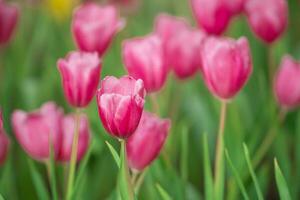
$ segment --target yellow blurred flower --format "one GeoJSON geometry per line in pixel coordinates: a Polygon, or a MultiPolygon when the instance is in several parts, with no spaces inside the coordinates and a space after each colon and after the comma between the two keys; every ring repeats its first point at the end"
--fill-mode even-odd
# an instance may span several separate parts
{"type": "Polygon", "coordinates": [[[46,7],[52,16],[58,20],[61,21],[68,18],[71,15],[72,11],[77,4],[78,4],[79,0],[45,0],[46,7]]]}

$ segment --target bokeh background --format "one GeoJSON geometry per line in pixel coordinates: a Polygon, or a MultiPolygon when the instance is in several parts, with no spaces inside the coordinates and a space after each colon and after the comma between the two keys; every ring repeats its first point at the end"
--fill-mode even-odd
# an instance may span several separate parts
{"type": "MultiPolygon", "coordinates": [[[[0,104],[3,111],[5,128],[11,140],[11,146],[7,162],[0,169],[0,193],[7,199],[38,199],[33,182],[30,162],[38,169],[34,171],[40,174],[47,185],[47,174],[43,165],[28,158],[15,139],[10,123],[11,113],[16,109],[33,110],[39,107],[43,102],[51,100],[64,108],[66,112],[72,112],[63,95],[60,77],[56,64],[57,60],[76,48],[71,35],[70,26],[72,11],[78,2],[70,0],[51,0],[39,1],[17,0],[21,13],[19,22],[14,36],[8,45],[0,50],[0,104]]],[[[271,46],[266,45],[254,36],[244,16],[238,16],[233,19],[224,35],[236,38],[243,35],[249,39],[253,58],[253,73],[245,88],[229,105],[225,133],[226,147],[233,162],[239,173],[246,177],[249,173],[243,151],[243,141],[248,145],[252,157],[270,129],[276,128],[278,135],[263,161],[256,167],[255,172],[266,199],[279,199],[275,183],[273,159],[276,157],[294,199],[300,199],[300,113],[296,110],[289,112],[282,126],[277,127],[278,106],[274,97],[270,78],[268,74],[268,65],[271,64],[274,70],[278,67],[281,57],[288,53],[300,60],[300,2],[295,0],[289,0],[289,18],[288,27],[283,36],[271,46]]],[[[155,186],[157,182],[166,190],[173,199],[204,199],[203,137],[205,133],[208,138],[211,162],[213,163],[215,140],[218,127],[220,104],[208,91],[199,74],[185,81],[179,81],[171,72],[163,90],[157,94],[161,116],[172,118],[172,127],[170,135],[161,155],[150,168],[141,189],[139,199],[161,199],[155,186]]],[[[109,75],[120,76],[126,73],[121,58],[121,42],[126,38],[145,35],[153,30],[153,23],[156,15],[162,12],[184,17],[194,24],[195,23],[188,0],[138,0],[138,5],[134,7],[122,7],[122,16],[126,18],[128,24],[116,37],[103,59],[102,77],[109,75]]],[[[77,199],[113,199],[118,169],[105,143],[106,139],[118,149],[120,144],[106,134],[99,119],[95,99],[86,110],[89,117],[93,135],[93,145],[88,163],[77,199]]],[[[226,199],[243,199],[231,170],[226,167],[226,199]]],[[[251,179],[247,178],[244,183],[251,199],[256,199],[255,187],[251,179]]],[[[58,166],[60,188],[63,188],[63,166],[58,166]]],[[[147,100],[146,109],[151,110],[151,102],[147,100]]]]}

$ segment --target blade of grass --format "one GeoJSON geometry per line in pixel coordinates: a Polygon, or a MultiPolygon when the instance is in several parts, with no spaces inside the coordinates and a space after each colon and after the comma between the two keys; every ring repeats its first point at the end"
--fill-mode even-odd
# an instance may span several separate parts
{"type": "Polygon", "coordinates": [[[211,165],[209,157],[209,150],[208,146],[207,135],[205,134],[203,134],[203,143],[204,161],[204,170],[205,188],[205,199],[213,199],[214,190],[213,185],[213,180],[211,168],[211,165]]]}
{"type": "Polygon", "coordinates": [[[48,192],[41,176],[32,160],[29,157],[28,160],[28,164],[30,169],[31,175],[34,185],[35,186],[38,198],[44,200],[50,200],[49,195],[48,197],[48,192]]]}
{"type": "Polygon", "coordinates": [[[275,173],[276,182],[280,197],[281,200],[291,200],[291,198],[287,184],[285,179],[279,167],[278,163],[276,159],[274,159],[274,163],[275,173]]]}
{"type": "Polygon", "coordinates": [[[243,145],[245,158],[248,166],[249,171],[254,183],[257,195],[259,200],[263,200],[264,199],[262,193],[256,176],[254,172],[253,168],[251,164],[251,160],[250,158],[249,151],[245,143],[243,145]]]}
{"type": "Polygon", "coordinates": [[[234,176],[239,187],[244,198],[244,199],[249,200],[249,197],[246,191],[245,186],[244,186],[241,178],[237,170],[233,164],[233,163],[228,153],[227,148],[225,151],[225,155],[230,168],[231,168],[231,170],[234,176]]]}
{"type": "Polygon", "coordinates": [[[160,186],[161,185],[157,183],[156,186],[157,189],[159,193],[163,200],[172,200],[172,199],[168,193],[160,186]]]}
{"type": "Polygon", "coordinates": [[[107,141],[105,141],[105,142],[109,149],[118,167],[119,169],[120,167],[120,158],[117,152],[111,144],[107,141]]]}

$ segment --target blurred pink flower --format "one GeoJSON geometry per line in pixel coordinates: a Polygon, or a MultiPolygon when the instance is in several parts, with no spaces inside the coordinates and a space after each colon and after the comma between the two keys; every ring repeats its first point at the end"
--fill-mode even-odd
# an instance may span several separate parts
{"type": "Polygon", "coordinates": [[[119,79],[111,76],[107,76],[101,83],[101,87],[97,93],[97,99],[99,114],[101,120],[104,126],[108,133],[115,137],[125,139],[132,135],[136,129],[138,125],[143,111],[144,103],[145,91],[143,81],[140,79],[136,80],[129,76],[124,76],[119,79]]]}
{"type": "Polygon", "coordinates": [[[292,108],[300,105],[300,62],[295,61],[291,56],[284,56],[282,59],[280,67],[275,78],[274,85],[275,95],[278,102],[281,106],[289,108],[292,108]]]}
{"type": "Polygon", "coordinates": [[[251,53],[249,48],[248,41],[245,37],[242,37],[236,41],[232,39],[228,38],[222,38],[210,37],[205,40],[202,51],[203,70],[203,74],[206,84],[211,92],[216,96],[222,99],[230,99],[234,97],[241,89],[245,84],[249,77],[252,71],[252,64],[251,53]]]}
{"type": "Polygon", "coordinates": [[[83,3],[75,12],[73,17],[72,28],[74,38],[77,45],[80,50],[90,52],[97,52],[99,56],[103,55],[109,46],[113,38],[117,32],[125,26],[125,21],[120,19],[119,18],[117,10],[114,6],[110,5],[106,6],[101,6],[94,3],[83,3]]]}
{"type": "Polygon", "coordinates": [[[5,161],[8,153],[10,142],[10,141],[7,135],[6,134],[4,129],[3,126],[2,112],[0,109],[0,165],[2,165],[5,161]]]}
{"type": "Polygon", "coordinates": [[[271,43],[277,39],[284,31],[287,25],[288,15],[288,9],[286,0],[247,0],[245,4],[245,10],[247,14],[248,20],[253,30],[259,38],[268,43],[271,43]]]}
{"type": "MultiPolygon", "coordinates": [[[[75,116],[73,115],[68,115],[63,118],[62,127],[62,138],[60,150],[57,159],[59,161],[66,162],[70,161],[72,148],[73,139],[75,131],[75,116]]],[[[78,146],[77,157],[77,161],[81,160],[85,154],[88,148],[90,139],[90,133],[88,120],[87,116],[82,114],[80,117],[80,124],[79,133],[78,146]]]]}
{"type": "Polygon", "coordinates": [[[153,114],[147,112],[143,112],[140,123],[134,134],[128,138],[126,145],[127,154],[128,158],[128,163],[129,167],[135,170],[142,171],[146,167],[151,164],[151,163],[159,154],[163,146],[168,135],[171,123],[169,119],[161,119],[153,114]]]}
{"type": "Polygon", "coordinates": [[[49,158],[49,153],[50,143],[51,141],[54,154],[56,157],[60,149],[61,135],[61,123],[63,115],[63,111],[59,108],[52,102],[48,102],[43,104],[40,109],[34,112],[29,113],[19,110],[14,111],[12,118],[12,125],[17,139],[20,144],[27,153],[33,158],[37,160],[44,161],[49,158]]]}
{"type": "Polygon", "coordinates": [[[61,74],[63,87],[65,95],[68,101],[72,106],[79,107],[86,107],[90,102],[94,96],[96,92],[99,83],[100,77],[101,65],[101,61],[97,54],[97,53],[72,52],[71,52],[65,59],[59,59],[57,63],[59,70],[61,74]]]}
{"type": "Polygon", "coordinates": [[[160,38],[156,34],[152,34],[141,38],[135,38],[123,41],[122,54],[125,66],[127,70],[129,75],[136,79],[142,79],[145,85],[147,92],[155,92],[161,89],[166,81],[168,70],[165,59],[162,42],[160,38]]]}
{"type": "Polygon", "coordinates": [[[8,42],[12,36],[18,20],[19,16],[19,10],[17,6],[13,4],[9,4],[4,2],[5,1],[0,1],[0,45],[2,45],[8,42]]]}

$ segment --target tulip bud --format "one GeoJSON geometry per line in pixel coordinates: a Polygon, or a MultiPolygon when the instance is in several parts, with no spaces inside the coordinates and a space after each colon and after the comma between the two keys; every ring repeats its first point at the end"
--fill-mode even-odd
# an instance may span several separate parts
{"type": "Polygon", "coordinates": [[[192,6],[193,11],[197,21],[198,25],[204,29],[207,33],[212,34],[216,34],[218,35],[225,31],[228,25],[232,15],[234,14],[232,9],[234,9],[231,3],[228,3],[231,1],[225,0],[191,0],[192,6]]]}
{"type": "Polygon", "coordinates": [[[61,138],[61,122],[63,113],[61,109],[57,107],[54,103],[48,102],[43,105],[40,109],[34,112],[29,113],[19,110],[13,112],[12,119],[12,125],[17,139],[20,144],[27,153],[34,159],[43,161],[44,160],[49,159],[49,155],[50,143],[53,150],[55,156],[58,154],[60,146],[61,138]]]}
{"type": "Polygon", "coordinates": [[[101,67],[101,61],[99,57],[98,57],[96,53],[72,52],[64,59],[59,59],[57,64],[59,70],[61,74],[63,87],[65,95],[68,101],[72,106],[79,107],[86,107],[90,102],[94,96],[96,92],[99,83],[101,67]]]}
{"type": "Polygon", "coordinates": [[[242,37],[236,41],[232,39],[228,38],[219,38],[211,37],[206,39],[203,45],[202,52],[203,75],[205,80],[206,84],[211,92],[216,96],[222,99],[229,99],[236,95],[245,84],[249,77],[252,71],[252,66],[251,53],[249,48],[248,41],[245,37],[242,37]]]}
{"type": "Polygon", "coordinates": [[[101,6],[94,3],[85,3],[78,8],[75,12],[73,17],[72,28],[74,38],[76,43],[78,47],[81,51],[93,52],[97,52],[99,56],[103,55],[109,46],[115,34],[125,26],[125,20],[120,20],[116,9],[113,5],[107,6],[101,6]]]}
{"type": "Polygon", "coordinates": [[[2,113],[0,109],[0,165],[2,165],[5,161],[8,153],[9,147],[10,142],[8,137],[7,136],[3,127],[3,124],[2,113]]]}
{"type": "Polygon", "coordinates": [[[167,77],[168,68],[167,68],[164,56],[163,47],[162,43],[159,37],[155,35],[150,35],[143,38],[138,38],[127,40],[123,42],[123,47],[122,52],[124,63],[129,75],[136,79],[142,79],[145,85],[147,92],[155,92],[161,89],[165,82],[167,77]]]}
{"type": "Polygon", "coordinates": [[[169,119],[161,119],[153,114],[144,111],[139,125],[134,134],[128,138],[126,145],[126,149],[128,158],[128,164],[130,168],[135,170],[142,171],[146,167],[151,164],[152,161],[156,159],[160,152],[163,146],[168,135],[171,123],[169,119]]]}
{"type": "Polygon", "coordinates": [[[101,83],[101,87],[97,93],[97,99],[99,114],[101,120],[104,126],[108,133],[115,137],[125,139],[132,135],[139,123],[142,114],[144,103],[145,91],[143,81],[140,79],[136,80],[133,78],[128,76],[124,76],[119,79],[111,76],[107,76],[101,83]]]}
{"type": "MultiPolygon", "coordinates": [[[[62,140],[60,150],[57,159],[59,161],[65,162],[70,161],[72,148],[74,134],[75,132],[75,116],[73,115],[68,115],[63,118],[62,125],[62,140]]],[[[81,115],[80,118],[79,134],[78,145],[77,157],[77,161],[81,160],[85,154],[88,148],[90,139],[90,132],[89,128],[88,119],[85,115],[81,115]]]]}
{"type": "Polygon", "coordinates": [[[288,9],[286,0],[247,0],[245,4],[245,9],[250,25],[257,36],[261,39],[267,43],[271,43],[277,39],[284,31],[286,27],[287,23],[288,13],[288,9]]]}
{"type": "Polygon", "coordinates": [[[284,56],[281,62],[280,69],[279,69],[275,78],[274,87],[276,97],[279,104],[284,107],[288,108],[292,108],[300,105],[300,62],[295,61],[292,57],[288,56],[284,56]]]}
{"type": "Polygon", "coordinates": [[[18,19],[19,15],[19,11],[17,7],[17,6],[3,2],[0,2],[0,45],[7,43],[10,39],[16,26],[18,19]]]}

